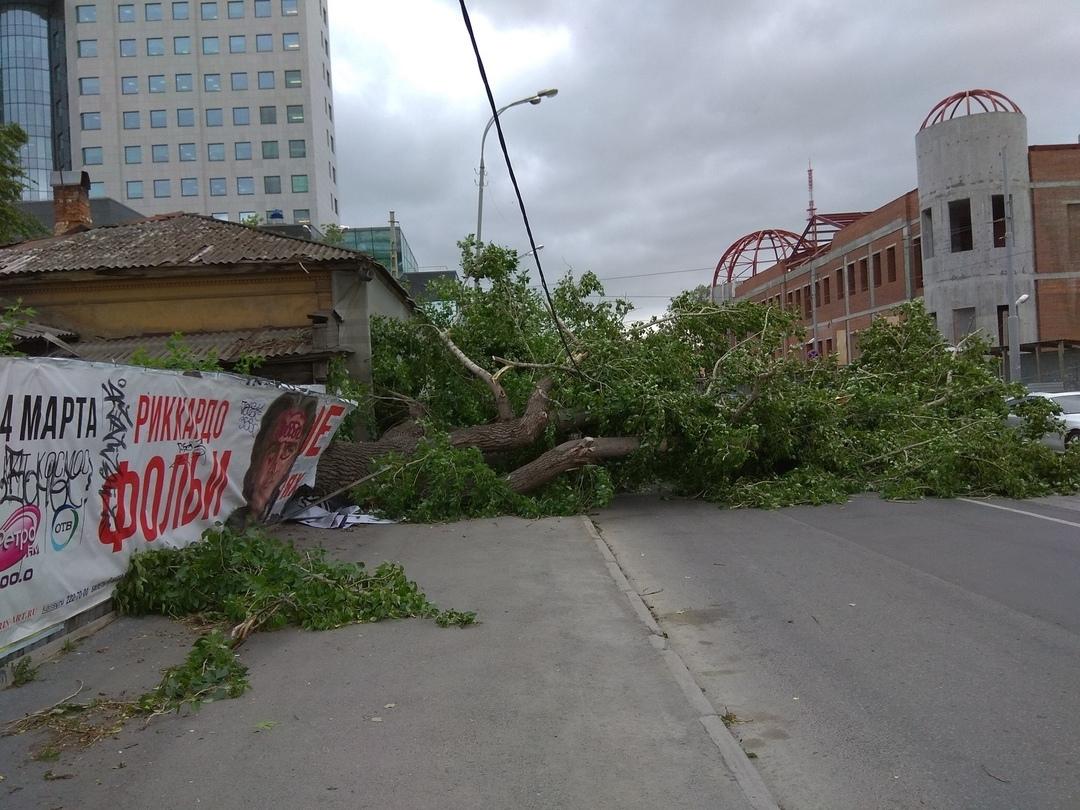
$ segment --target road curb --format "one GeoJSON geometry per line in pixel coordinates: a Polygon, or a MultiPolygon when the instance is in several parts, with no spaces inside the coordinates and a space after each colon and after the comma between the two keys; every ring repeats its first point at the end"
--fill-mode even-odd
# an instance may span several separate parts
{"type": "Polygon", "coordinates": [[[626,595],[635,612],[650,631],[650,643],[656,648],[693,709],[700,715],[698,719],[754,810],[779,810],[779,806],[741,746],[707,699],[683,659],[668,643],[665,635],[639,593],[629,580],[596,524],[587,516],[582,516],[586,532],[592,537],[605,561],[608,570],[620,591],[626,595]]]}

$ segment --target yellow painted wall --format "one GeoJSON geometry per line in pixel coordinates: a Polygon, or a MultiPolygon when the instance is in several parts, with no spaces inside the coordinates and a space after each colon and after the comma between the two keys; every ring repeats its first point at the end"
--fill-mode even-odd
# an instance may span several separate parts
{"type": "Polygon", "coordinates": [[[329,272],[260,273],[233,277],[118,278],[84,275],[58,274],[53,278],[40,277],[33,284],[3,285],[0,294],[6,299],[21,298],[24,304],[35,309],[34,321],[70,328],[86,339],[97,337],[112,338],[151,334],[187,333],[273,327],[297,327],[310,325],[307,314],[332,307],[329,272]]]}

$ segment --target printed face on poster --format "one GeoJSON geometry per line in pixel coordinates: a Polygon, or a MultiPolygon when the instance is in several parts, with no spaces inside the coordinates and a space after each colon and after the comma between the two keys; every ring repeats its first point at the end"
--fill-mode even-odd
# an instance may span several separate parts
{"type": "Polygon", "coordinates": [[[159,546],[181,547],[198,539],[204,530],[220,522],[239,528],[274,518],[301,486],[313,483],[318,458],[353,405],[341,399],[229,374],[172,372],[68,360],[2,358],[0,362],[0,437],[4,441],[0,472],[0,653],[110,597],[113,583],[123,574],[132,553],[159,546]]]}

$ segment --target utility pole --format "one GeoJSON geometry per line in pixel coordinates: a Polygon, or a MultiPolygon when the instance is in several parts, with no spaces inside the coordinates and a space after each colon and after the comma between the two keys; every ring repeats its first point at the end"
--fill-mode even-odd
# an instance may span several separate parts
{"type": "Polygon", "coordinates": [[[1003,176],[1003,192],[1005,208],[1006,283],[1006,293],[1009,310],[1007,325],[1008,338],[1009,382],[1020,382],[1022,377],[1020,350],[1019,317],[1013,265],[1013,255],[1014,233],[1012,197],[1009,192],[1006,152],[1003,148],[1001,155],[1003,176]]]}
{"type": "Polygon", "coordinates": [[[399,276],[398,259],[398,250],[397,223],[395,217],[395,211],[391,209],[389,218],[390,232],[390,252],[391,274],[396,280],[399,276]]]}
{"type": "Polygon", "coordinates": [[[814,261],[817,256],[817,234],[816,211],[813,192],[813,175],[812,164],[808,158],[808,188],[809,192],[808,223],[811,227],[812,237],[812,247],[810,257],[810,285],[812,312],[813,350],[819,355],[824,353],[817,352],[818,332],[817,309],[818,305],[817,294],[817,281],[815,272],[814,261]]]}

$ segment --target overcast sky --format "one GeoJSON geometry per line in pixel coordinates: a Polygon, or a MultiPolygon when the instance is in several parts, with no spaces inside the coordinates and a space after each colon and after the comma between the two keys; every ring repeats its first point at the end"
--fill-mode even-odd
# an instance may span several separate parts
{"type": "MultiPolygon", "coordinates": [[[[590,269],[605,279],[608,294],[630,297],[643,317],[661,310],[673,294],[709,281],[726,246],[745,234],[765,227],[801,231],[806,222],[808,158],[813,160],[818,211],[871,210],[915,187],[914,135],[933,104],[956,91],[987,87],[1007,94],[1025,111],[1031,144],[1076,142],[1080,129],[1080,6],[1076,0],[946,0],[881,4],[816,0],[472,0],[467,4],[499,107],[547,87],[558,87],[558,97],[511,109],[500,117],[548,278],[590,269]]],[[[350,227],[384,224],[393,208],[420,265],[457,267],[457,240],[475,231],[480,140],[490,112],[457,1],[445,0],[329,0],[342,223],[350,227]]],[[[487,142],[483,237],[526,252],[528,242],[493,128],[487,142]]]]}

